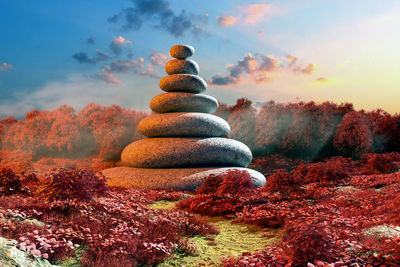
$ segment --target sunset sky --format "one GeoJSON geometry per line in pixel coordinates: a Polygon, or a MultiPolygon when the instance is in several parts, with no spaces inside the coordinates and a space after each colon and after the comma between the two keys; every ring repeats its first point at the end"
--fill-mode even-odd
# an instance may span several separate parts
{"type": "Polygon", "coordinates": [[[281,102],[303,100],[350,102],[358,109],[371,110],[381,108],[391,113],[400,113],[400,0],[374,1],[370,0],[238,1],[218,0],[72,0],[66,1],[44,0],[1,0],[0,8],[0,117],[11,115],[20,117],[34,108],[42,110],[54,109],[63,104],[68,104],[78,110],[92,102],[108,105],[115,104],[139,110],[147,110],[151,98],[162,92],[158,86],[159,79],[166,75],[163,66],[168,59],[171,45],[185,43],[193,46],[196,51],[192,59],[199,63],[201,76],[209,83],[206,93],[230,105],[239,97],[246,97],[256,102],[275,100],[281,102]]]}

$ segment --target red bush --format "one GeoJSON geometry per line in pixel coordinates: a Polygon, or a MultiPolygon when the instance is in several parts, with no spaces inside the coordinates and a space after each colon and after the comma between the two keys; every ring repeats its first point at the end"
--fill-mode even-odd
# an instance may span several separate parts
{"type": "Polygon", "coordinates": [[[79,201],[87,201],[92,200],[95,195],[105,195],[109,190],[106,184],[106,178],[101,174],[96,174],[92,172],[84,170],[79,170],[72,168],[67,169],[61,168],[59,169],[55,169],[42,177],[41,184],[38,189],[37,194],[39,197],[48,201],[61,200],[71,200],[75,199],[79,201]]]}
{"type": "Polygon", "coordinates": [[[368,174],[382,174],[392,172],[399,169],[400,167],[396,162],[400,162],[400,154],[398,153],[389,153],[385,154],[366,154],[363,156],[361,161],[364,163],[363,172],[367,173],[368,174]]]}
{"type": "Polygon", "coordinates": [[[0,171],[0,195],[8,195],[15,194],[21,192],[22,186],[20,178],[10,169],[8,168],[1,168],[0,171]]]}
{"type": "Polygon", "coordinates": [[[345,156],[358,157],[368,148],[370,148],[372,144],[372,135],[368,125],[367,119],[365,115],[359,112],[353,111],[344,116],[342,120],[337,127],[337,128],[333,142],[334,147],[345,156]]]}

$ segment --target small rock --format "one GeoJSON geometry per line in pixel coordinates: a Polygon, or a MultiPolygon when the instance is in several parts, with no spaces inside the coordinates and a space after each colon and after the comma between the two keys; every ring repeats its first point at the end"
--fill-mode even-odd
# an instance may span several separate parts
{"type": "Polygon", "coordinates": [[[184,59],[193,55],[195,51],[195,50],[192,46],[186,45],[175,45],[171,47],[170,51],[170,55],[175,58],[180,59],[184,59]]]}

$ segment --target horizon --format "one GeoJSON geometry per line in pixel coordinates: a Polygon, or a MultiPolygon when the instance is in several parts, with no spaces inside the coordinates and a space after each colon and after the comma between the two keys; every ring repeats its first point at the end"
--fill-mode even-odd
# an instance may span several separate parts
{"type": "Polygon", "coordinates": [[[149,101],[156,95],[162,93],[158,86],[159,79],[166,75],[164,68],[165,62],[170,59],[169,50],[172,45],[185,43],[194,47],[196,51],[192,58],[200,67],[200,76],[209,83],[206,93],[227,104],[233,104],[238,98],[245,97],[256,103],[272,100],[279,102],[313,101],[317,102],[352,103],[357,110],[363,109],[368,111],[380,108],[392,114],[400,112],[400,56],[396,51],[400,44],[400,38],[396,32],[400,25],[400,1],[387,1],[383,4],[372,1],[336,1],[332,3],[321,3],[315,0],[302,3],[287,1],[203,1],[170,1],[164,0],[97,1],[58,3],[48,0],[37,3],[23,0],[0,3],[0,16],[3,34],[0,46],[0,117],[14,116],[19,117],[34,109],[51,110],[65,104],[78,110],[93,102],[103,105],[115,104],[126,108],[149,112],[149,101]]]}

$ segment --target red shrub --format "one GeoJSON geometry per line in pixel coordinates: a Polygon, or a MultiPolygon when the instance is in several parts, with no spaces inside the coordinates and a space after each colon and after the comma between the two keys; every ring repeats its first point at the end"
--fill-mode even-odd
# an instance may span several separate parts
{"type": "Polygon", "coordinates": [[[22,186],[20,179],[11,169],[7,168],[1,168],[0,171],[0,195],[8,195],[15,194],[21,192],[22,186]]]}
{"type": "Polygon", "coordinates": [[[362,160],[361,160],[364,164],[363,172],[367,173],[368,174],[382,174],[392,172],[399,169],[400,166],[395,163],[396,161],[400,163],[400,154],[398,153],[389,153],[385,154],[365,154],[362,158],[362,160]]]}
{"type": "Polygon", "coordinates": [[[298,181],[295,181],[293,175],[290,173],[285,169],[277,169],[273,174],[267,177],[267,180],[265,185],[261,189],[261,191],[268,192],[280,192],[286,195],[290,195],[292,192],[297,191],[300,189],[298,181]]]}
{"type": "Polygon", "coordinates": [[[67,169],[61,168],[59,169],[55,169],[51,172],[45,175],[41,180],[41,184],[37,192],[38,196],[48,201],[61,200],[70,200],[75,199],[81,201],[87,201],[92,200],[95,195],[105,195],[109,190],[106,184],[106,178],[101,174],[96,174],[92,172],[84,170],[79,170],[72,168],[67,169]]]}
{"type": "Polygon", "coordinates": [[[285,229],[287,236],[283,237],[283,243],[284,249],[283,253],[289,257],[289,261],[294,263],[295,265],[306,266],[308,262],[312,262],[315,260],[320,260],[330,262],[335,259],[335,251],[336,247],[335,242],[332,238],[326,231],[324,228],[309,224],[302,224],[295,227],[287,228],[285,229]]]}
{"type": "Polygon", "coordinates": [[[368,125],[367,119],[364,114],[360,112],[352,111],[344,116],[342,120],[337,127],[337,128],[333,142],[334,147],[345,156],[358,157],[368,148],[370,148],[372,144],[372,135],[368,125]]]}

